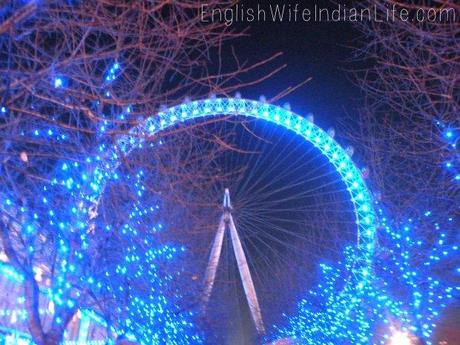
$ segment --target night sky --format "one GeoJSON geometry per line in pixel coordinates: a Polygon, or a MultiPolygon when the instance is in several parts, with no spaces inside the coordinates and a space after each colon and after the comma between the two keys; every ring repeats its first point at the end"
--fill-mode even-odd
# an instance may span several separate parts
{"type": "MultiPolygon", "coordinates": [[[[359,100],[360,92],[353,82],[347,70],[352,65],[348,62],[353,52],[351,47],[359,34],[350,22],[291,22],[275,23],[269,21],[265,22],[238,23],[231,26],[239,30],[247,28],[249,36],[239,39],[234,46],[239,57],[243,60],[253,62],[270,56],[278,52],[283,52],[282,56],[276,60],[275,66],[287,64],[287,67],[275,76],[261,83],[249,88],[243,89],[243,97],[257,98],[262,94],[269,98],[286,88],[298,84],[308,78],[312,80],[292,93],[282,99],[280,103],[289,102],[293,110],[302,114],[312,112],[320,125],[325,126],[333,126],[336,120],[342,119],[347,115],[355,113],[359,100]]],[[[301,6],[333,7],[332,1],[324,1],[316,0],[311,2],[303,1],[299,2],[301,6]]],[[[244,6],[257,6],[257,1],[245,0],[240,3],[244,6]]],[[[271,4],[282,4],[284,1],[272,1],[271,4]]],[[[258,74],[261,75],[270,69],[266,68],[258,74]]]]}

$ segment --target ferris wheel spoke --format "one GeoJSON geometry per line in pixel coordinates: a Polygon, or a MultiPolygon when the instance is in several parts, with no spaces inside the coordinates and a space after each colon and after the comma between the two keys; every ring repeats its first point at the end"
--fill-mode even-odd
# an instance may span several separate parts
{"type": "MultiPolygon", "coordinates": [[[[265,220],[260,221],[255,219],[253,223],[259,224],[257,231],[258,237],[266,237],[273,241],[285,246],[290,245],[287,241],[284,241],[273,235],[273,230],[277,231],[281,233],[295,237],[298,239],[305,239],[305,237],[295,232],[287,230],[283,227],[282,227],[267,223],[265,220]]],[[[291,250],[296,248],[293,244],[291,250]]],[[[246,228],[251,230],[251,227],[246,228]]],[[[255,225],[252,227],[256,227],[255,225]]]]}
{"type": "MultiPolygon", "coordinates": [[[[256,252],[257,251],[261,253],[261,257],[266,258],[268,258],[268,260],[264,260],[267,262],[268,266],[270,266],[270,262],[269,258],[267,254],[264,254],[263,250],[258,247],[252,239],[251,236],[245,236],[244,240],[248,240],[251,243],[252,247],[256,248],[256,252]]],[[[262,238],[265,236],[260,236],[256,239],[265,245],[271,252],[273,254],[279,259],[282,260],[283,258],[279,253],[278,251],[274,250],[274,248],[267,242],[262,238]]],[[[253,232],[259,233],[262,231],[267,231],[267,228],[263,228],[263,225],[260,227],[253,226],[249,227],[245,227],[243,224],[242,229],[246,229],[250,231],[255,231],[253,232]]],[[[287,261],[284,263],[288,263],[287,261]]]]}
{"type": "MultiPolygon", "coordinates": [[[[285,148],[280,151],[275,155],[272,155],[272,152],[276,146],[272,145],[269,152],[264,152],[264,155],[260,155],[256,161],[256,165],[252,171],[257,171],[257,164],[260,164],[262,160],[259,160],[259,157],[263,156],[265,160],[270,159],[277,163],[271,165],[268,170],[263,170],[263,174],[259,174],[256,180],[253,180],[253,175],[249,175],[246,180],[246,184],[242,186],[242,190],[245,190],[247,193],[251,193],[253,188],[259,184],[265,177],[270,175],[275,177],[275,179],[280,179],[279,174],[271,174],[284,163],[289,155],[286,154],[287,147],[290,145],[286,145],[285,148]],[[250,181],[251,185],[248,189],[247,187],[250,181]]],[[[309,152],[303,152],[301,156],[296,159],[299,160],[307,156],[309,152]]],[[[297,148],[301,145],[298,143],[295,148],[297,148]]],[[[294,140],[293,138],[289,141],[291,142],[294,140]]]]}
{"type": "MultiPolygon", "coordinates": [[[[286,197],[280,198],[276,200],[265,199],[261,200],[255,200],[247,201],[241,204],[241,208],[246,210],[263,212],[266,211],[274,213],[277,213],[281,210],[286,210],[281,208],[286,202],[295,201],[300,201],[304,200],[307,202],[312,195],[312,190],[308,190],[303,192],[295,193],[286,197]]],[[[303,206],[302,210],[315,207],[322,207],[328,205],[347,205],[341,201],[340,203],[335,200],[322,201],[320,202],[315,200],[315,205],[305,207],[303,206]]],[[[325,192],[316,192],[315,197],[322,196],[322,197],[329,196],[333,196],[336,194],[329,191],[325,192]]],[[[288,208],[293,211],[300,209],[299,207],[288,208]]],[[[337,209],[342,212],[344,210],[339,208],[337,209]]]]}
{"type": "MultiPolygon", "coordinates": [[[[265,176],[270,176],[270,183],[261,190],[259,192],[270,187],[272,185],[289,175],[296,176],[295,172],[296,173],[304,167],[306,172],[307,170],[312,176],[315,171],[324,167],[329,163],[324,161],[320,164],[315,164],[315,169],[305,169],[309,166],[314,164],[310,164],[317,158],[315,156],[306,162],[302,164],[297,163],[307,156],[311,152],[309,151],[305,152],[288,165],[289,168],[284,169],[283,173],[272,174],[274,170],[284,163],[288,156],[289,155],[285,155],[284,159],[278,161],[278,163],[272,166],[270,170],[264,170],[262,175],[261,173],[258,179],[252,183],[253,188],[259,183],[264,180],[266,180],[265,176]]],[[[299,179],[299,177],[296,178],[299,179]]]]}
{"type": "MultiPolygon", "coordinates": [[[[300,190],[299,192],[290,194],[290,197],[295,197],[307,195],[312,192],[331,185],[335,184],[339,181],[335,179],[326,183],[324,183],[315,187],[303,190],[297,187],[305,186],[306,183],[312,182],[321,178],[332,176],[334,172],[328,172],[320,176],[308,180],[292,182],[288,185],[276,189],[274,188],[270,189],[266,192],[258,194],[257,197],[264,200],[269,200],[272,195],[291,190],[300,190]]],[[[261,189],[265,190],[269,187],[261,189]]]]}
{"type": "MultiPolygon", "coordinates": [[[[246,227],[249,229],[252,227],[257,229],[256,231],[259,237],[266,237],[273,241],[278,242],[286,247],[289,245],[288,242],[280,240],[279,238],[273,235],[273,232],[277,232],[282,233],[298,240],[302,240],[302,243],[317,244],[316,242],[312,240],[313,236],[308,236],[304,235],[288,230],[284,227],[273,225],[273,223],[269,223],[266,221],[255,218],[251,218],[251,226],[246,227]]],[[[301,252],[303,252],[303,248],[296,246],[290,246],[289,249],[301,252]]],[[[336,252],[337,250],[332,247],[328,247],[329,250],[333,250],[336,252]]],[[[312,254],[309,252],[305,252],[305,254],[312,254]]],[[[306,228],[304,233],[308,233],[306,228]]]]}

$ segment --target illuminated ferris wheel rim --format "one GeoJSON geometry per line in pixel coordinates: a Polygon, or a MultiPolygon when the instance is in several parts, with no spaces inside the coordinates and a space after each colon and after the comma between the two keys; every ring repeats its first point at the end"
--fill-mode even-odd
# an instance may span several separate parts
{"type": "MultiPolygon", "coordinates": [[[[356,219],[358,238],[358,247],[360,251],[360,259],[365,266],[371,264],[376,242],[376,215],[372,203],[372,198],[360,171],[355,165],[346,150],[340,146],[330,134],[314,124],[312,120],[307,119],[287,109],[261,101],[238,98],[222,98],[216,97],[206,99],[187,102],[169,108],[149,117],[137,126],[131,129],[129,133],[119,138],[114,149],[103,162],[104,170],[114,171],[119,164],[120,153],[126,157],[133,149],[142,148],[146,137],[152,136],[176,125],[190,120],[216,116],[245,116],[274,123],[300,136],[313,145],[322,153],[335,168],[346,187],[353,205],[356,219]]],[[[368,270],[364,269],[365,276],[368,270]]]]}

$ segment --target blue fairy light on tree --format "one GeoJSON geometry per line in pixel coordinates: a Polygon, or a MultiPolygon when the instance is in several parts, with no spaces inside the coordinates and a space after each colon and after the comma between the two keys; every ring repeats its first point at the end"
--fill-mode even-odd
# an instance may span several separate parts
{"type": "Polygon", "coordinates": [[[344,260],[332,265],[320,264],[320,278],[321,282],[311,289],[298,305],[298,311],[296,315],[287,318],[287,326],[275,328],[275,339],[288,338],[297,344],[325,344],[329,345],[342,344],[358,344],[383,343],[385,338],[385,331],[378,327],[390,323],[387,319],[383,317],[383,313],[405,320],[406,316],[401,307],[401,303],[391,299],[380,282],[370,279],[366,282],[356,280],[353,272],[356,259],[356,251],[351,246],[345,250],[344,260]]]}
{"type": "Polygon", "coordinates": [[[437,323],[441,320],[442,312],[460,293],[460,286],[455,272],[460,267],[458,237],[458,220],[454,217],[440,219],[430,211],[425,211],[422,217],[415,219],[410,218],[398,223],[390,222],[386,217],[382,217],[382,226],[380,238],[380,249],[376,261],[376,274],[385,284],[386,289],[401,303],[409,318],[407,327],[410,332],[427,343],[431,344],[437,323]]]}
{"type": "Polygon", "coordinates": [[[181,307],[182,294],[174,283],[179,279],[184,266],[183,262],[186,258],[185,248],[171,243],[162,243],[161,235],[165,228],[161,220],[161,199],[154,193],[146,193],[147,189],[143,181],[148,174],[142,170],[132,173],[126,173],[121,169],[116,172],[117,177],[109,182],[106,192],[106,197],[123,190],[123,196],[118,200],[124,207],[115,206],[119,213],[107,222],[105,215],[111,213],[113,204],[100,209],[101,217],[96,218],[96,224],[102,222],[106,231],[100,235],[104,238],[104,248],[95,250],[95,255],[99,256],[98,265],[94,267],[96,273],[94,281],[96,286],[95,299],[104,301],[100,311],[105,318],[119,333],[142,344],[160,343],[165,342],[172,344],[202,344],[202,337],[195,324],[195,316],[190,310],[181,307]],[[119,222],[127,218],[129,222],[119,222]]]}
{"type": "MultiPolygon", "coordinates": [[[[355,248],[346,248],[344,255],[344,260],[331,265],[321,264],[319,282],[298,305],[297,315],[287,317],[287,325],[274,329],[275,339],[288,338],[300,344],[365,344],[374,343],[387,344],[390,338],[398,332],[422,340],[427,344],[432,344],[433,334],[445,308],[460,294],[460,288],[454,278],[459,266],[458,257],[459,247],[456,243],[455,232],[455,219],[449,218],[442,224],[433,220],[430,239],[426,239],[426,230],[418,227],[427,224],[410,219],[398,226],[391,224],[382,216],[382,224],[379,236],[379,245],[374,264],[375,270],[366,283],[356,283],[353,272],[356,259],[355,248]]],[[[425,217],[432,217],[431,212],[426,212],[425,217]]]]}

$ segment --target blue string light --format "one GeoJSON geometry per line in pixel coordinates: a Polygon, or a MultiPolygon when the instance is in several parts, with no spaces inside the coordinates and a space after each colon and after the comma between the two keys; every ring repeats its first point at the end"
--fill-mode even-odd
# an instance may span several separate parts
{"type": "Polygon", "coordinates": [[[107,82],[111,82],[115,80],[119,74],[121,69],[120,63],[116,62],[112,64],[106,75],[105,80],[107,82]]]}
{"type": "Polygon", "coordinates": [[[388,219],[383,214],[383,209],[379,208],[381,222],[380,243],[375,261],[375,274],[366,282],[357,282],[353,272],[353,264],[356,260],[356,249],[350,248],[345,249],[344,260],[332,265],[321,264],[320,281],[299,304],[297,314],[286,318],[287,325],[275,328],[273,338],[277,339],[288,338],[296,340],[303,344],[363,344],[375,343],[386,344],[394,334],[408,334],[415,338],[423,339],[427,345],[431,345],[434,331],[444,309],[452,300],[460,295],[460,287],[444,276],[438,277],[434,274],[440,271],[449,276],[459,268],[453,268],[451,273],[445,271],[453,259],[458,256],[459,248],[458,244],[449,244],[449,234],[455,234],[456,228],[451,217],[442,226],[435,221],[431,222],[432,212],[426,210],[424,219],[417,222],[411,218],[398,225],[388,223],[388,219]],[[431,226],[431,233],[439,234],[437,239],[430,242],[416,235],[420,227],[431,226]]]}

